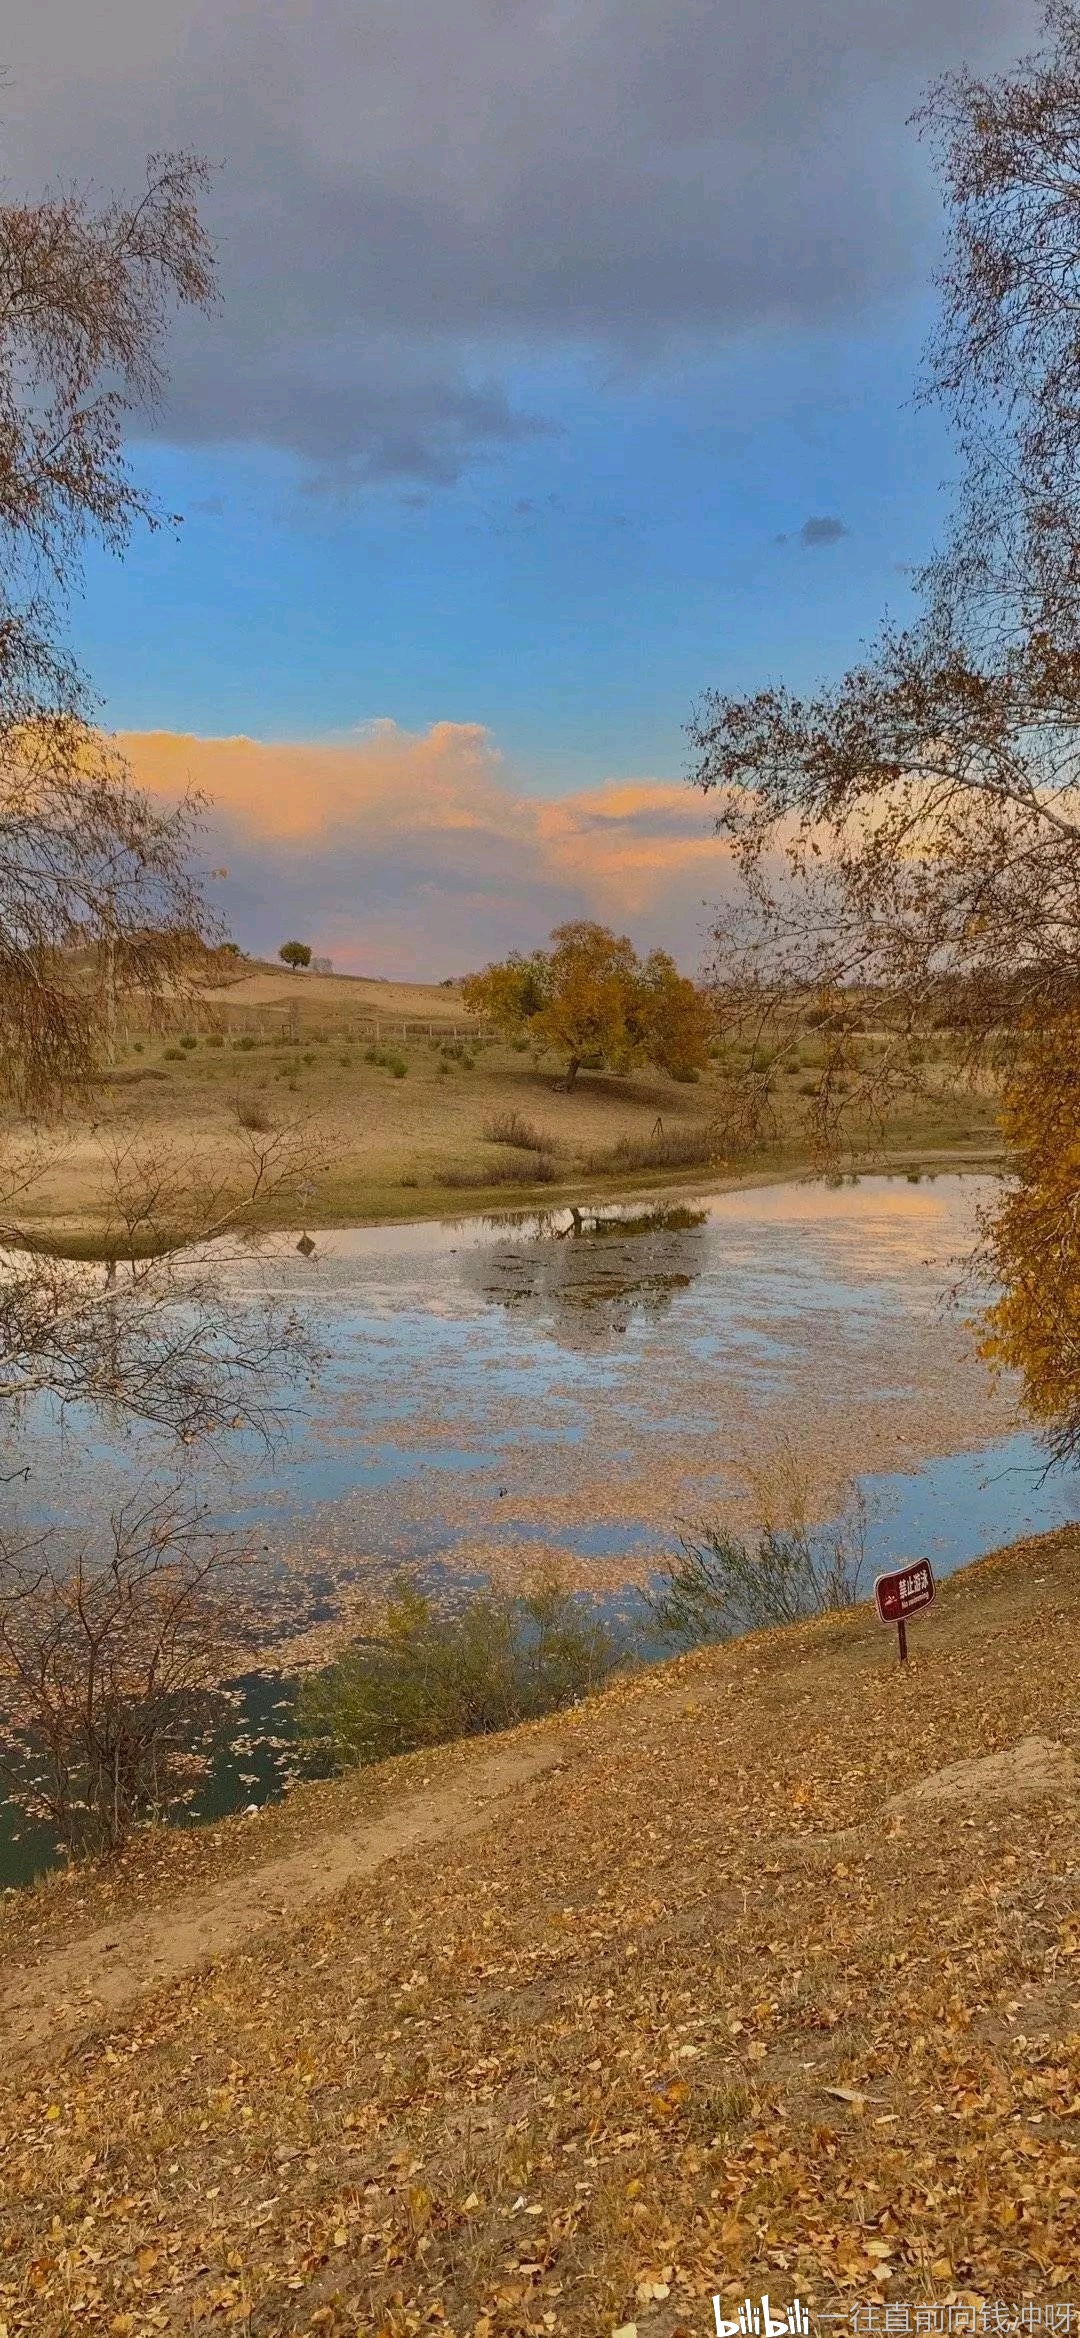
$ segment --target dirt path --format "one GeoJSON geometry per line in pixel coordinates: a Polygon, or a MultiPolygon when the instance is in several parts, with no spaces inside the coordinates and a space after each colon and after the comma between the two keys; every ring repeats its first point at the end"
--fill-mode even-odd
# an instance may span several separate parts
{"type": "Polygon", "coordinates": [[[534,1747],[506,1749],[477,1762],[464,1777],[442,1790],[414,1790],[380,1818],[336,1833],[315,1836],[300,1849],[148,1918],[127,1918],[97,1930],[16,1975],[5,1984],[0,2013],[0,2047],[8,2060],[42,2046],[67,2045],[131,2003],[138,1995],[256,1938],[263,1930],[399,1854],[449,1834],[467,1835],[484,1826],[493,1800],[563,1765],[565,1754],[559,1743],[548,1741],[534,1747]]]}

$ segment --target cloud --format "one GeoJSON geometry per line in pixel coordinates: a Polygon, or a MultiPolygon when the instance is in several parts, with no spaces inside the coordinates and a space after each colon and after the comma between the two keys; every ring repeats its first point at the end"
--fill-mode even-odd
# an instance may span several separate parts
{"type": "Polygon", "coordinates": [[[809,516],[798,531],[798,541],[806,548],[814,548],[834,544],[849,533],[848,528],[838,516],[809,516]]]}
{"type": "Polygon", "coordinates": [[[286,932],[298,932],[343,970],[421,979],[465,971],[513,947],[537,945],[561,919],[588,915],[630,930],[639,946],[666,945],[691,970],[701,958],[710,902],[719,899],[729,882],[730,858],[702,799],[683,786],[647,780],[616,781],[553,800],[518,792],[489,734],[479,725],[443,722],[415,735],[382,718],[346,745],[277,744],[161,733],[132,735],[121,741],[142,784],[172,799],[194,787],[212,799],[202,855],[206,868],[227,867],[227,880],[211,887],[240,943],[257,953],[274,953],[286,932]]]}
{"type": "Polygon", "coordinates": [[[584,362],[610,383],[622,367],[684,357],[760,327],[815,331],[924,280],[934,198],[905,114],[929,77],[965,57],[982,67],[1026,44],[1036,13],[1028,0],[814,0],[761,0],[626,0],[618,9],[492,0],[229,0],[36,0],[5,29],[4,176],[13,194],[68,176],[134,183],[147,149],[186,146],[221,163],[209,204],[222,255],[223,306],[176,334],[171,397],[155,426],[185,445],[255,440],[349,480],[451,481],[466,462],[543,427],[543,398],[520,387],[544,368],[584,362]]]}

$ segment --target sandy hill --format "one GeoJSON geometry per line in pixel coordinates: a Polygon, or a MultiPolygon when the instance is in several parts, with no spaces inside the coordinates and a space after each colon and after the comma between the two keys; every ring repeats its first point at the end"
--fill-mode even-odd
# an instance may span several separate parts
{"type": "Polygon", "coordinates": [[[244,961],[235,979],[215,987],[214,996],[237,1006],[275,1006],[295,1000],[326,1013],[377,1015],[414,1021],[461,1022],[464,1016],[459,984],[393,982],[374,977],[339,974],[321,975],[306,970],[298,974],[269,962],[244,961]]]}
{"type": "Polygon", "coordinates": [[[9,2335],[239,2330],[259,2338],[435,2332],[469,2338],[637,2331],[639,2338],[709,2338],[712,2295],[806,2301],[843,2318],[868,2301],[1067,2300],[1080,2267],[1080,1929],[1076,1840],[1080,1535],[1071,1530],[991,1559],[950,1584],[916,1632],[907,1670],[868,1610],[691,1657],[622,1684],[577,1712],[503,1738],[410,1758],[198,1838],[154,1840],[125,1868],[8,1900],[1,2179],[7,2212],[0,2313],[9,2335]]]}

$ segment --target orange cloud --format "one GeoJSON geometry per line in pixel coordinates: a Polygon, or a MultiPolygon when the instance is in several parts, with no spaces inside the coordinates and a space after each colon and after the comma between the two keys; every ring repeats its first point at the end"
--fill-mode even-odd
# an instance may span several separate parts
{"type": "Polygon", "coordinates": [[[167,733],[133,734],[120,741],[141,784],[171,798],[192,787],[208,797],[207,860],[229,868],[219,893],[233,933],[251,950],[274,951],[286,932],[299,931],[344,970],[418,977],[463,971],[512,946],[534,947],[561,918],[586,915],[629,925],[638,944],[667,946],[689,968],[698,964],[708,927],[708,905],[725,891],[731,859],[713,832],[708,807],[684,786],[650,780],[618,780],[551,800],[516,791],[494,742],[480,725],[441,723],[414,735],[384,719],[345,744],[262,743],[245,738],[203,739],[167,733]]]}

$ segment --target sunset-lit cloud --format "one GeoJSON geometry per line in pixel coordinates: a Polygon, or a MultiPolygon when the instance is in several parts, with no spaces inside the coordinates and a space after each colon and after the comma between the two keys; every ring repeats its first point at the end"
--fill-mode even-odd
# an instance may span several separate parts
{"type": "Polygon", "coordinates": [[[203,847],[207,868],[225,866],[229,875],[211,884],[237,940],[252,951],[273,952],[286,934],[299,933],[344,971],[423,978],[463,972],[514,946],[532,947],[561,919],[588,915],[629,929],[638,944],[667,946],[689,970],[697,966],[707,939],[710,906],[725,892],[731,863],[702,799],[681,784],[612,779],[597,788],[553,798],[521,794],[488,733],[479,724],[441,723],[417,735],[380,720],[345,744],[279,744],[156,733],[129,736],[123,744],[142,783],[171,798],[193,788],[210,799],[203,847]]]}

